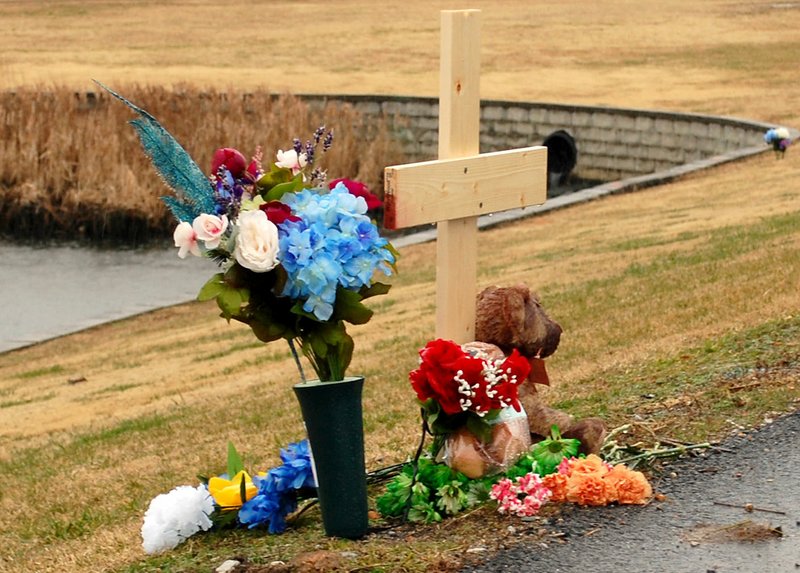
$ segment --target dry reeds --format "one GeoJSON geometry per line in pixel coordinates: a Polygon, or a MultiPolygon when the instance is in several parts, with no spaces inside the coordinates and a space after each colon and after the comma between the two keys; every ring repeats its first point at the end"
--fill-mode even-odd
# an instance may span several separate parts
{"type": "MultiPolygon", "coordinates": [[[[103,93],[76,93],[66,87],[46,90],[27,88],[0,94],[0,232],[16,240],[59,238],[119,241],[132,245],[169,235],[174,223],[158,197],[169,192],[141,150],[133,130],[125,124],[134,116],[125,106],[103,93]]],[[[349,105],[329,103],[319,110],[291,95],[276,95],[262,89],[247,93],[200,89],[183,84],[170,90],[162,87],[114,86],[126,97],[155,116],[187,150],[203,170],[207,171],[212,152],[218,147],[236,147],[248,156],[261,144],[268,160],[276,150],[290,148],[293,136],[306,140],[321,123],[336,129],[335,145],[320,162],[332,177],[345,177],[362,180],[376,192],[382,188],[382,166],[402,161],[398,146],[393,145],[385,124],[364,118],[349,105]]]]}

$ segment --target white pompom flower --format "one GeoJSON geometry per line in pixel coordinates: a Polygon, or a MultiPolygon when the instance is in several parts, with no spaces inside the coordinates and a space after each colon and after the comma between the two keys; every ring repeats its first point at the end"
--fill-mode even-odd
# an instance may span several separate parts
{"type": "Polygon", "coordinates": [[[200,531],[206,531],[212,527],[210,516],[214,510],[213,499],[204,484],[196,487],[180,486],[165,494],[160,494],[152,500],[144,516],[144,521],[141,531],[145,553],[152,554],[173,548],[200,531]]]}

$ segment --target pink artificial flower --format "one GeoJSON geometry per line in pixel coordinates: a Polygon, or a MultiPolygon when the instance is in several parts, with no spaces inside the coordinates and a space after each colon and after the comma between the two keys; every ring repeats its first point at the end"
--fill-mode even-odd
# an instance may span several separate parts
{"type": "Polygon", "coordinates": [[[173,236],[175,246],[179,248],[178,256],[183,259],[190,253],[196,256],[200,256],[200,249],[197,241],[197,237],[195,232],[191,225],[187,222],[182,222],[176,226],[173,236]]]}
{"type": "Polygon", "coordinates": [[[275,164],[277,167],[282,168],[291,169],[293,175],[297,175],[307,164],[307,153],[302,153],[298,154],[294,149],[285,151],[281,150],[277,151],[277,160],[275,164]]]}
{"type": "Polygon", "coordinates": [[[546,500],[536,495],[527,495],[522,502],[522,507],[517,511],[517,515],[521,517],[529,517],[537,514],[546,500]]]}
{"type": "Polygon", "coordinates": [[[539,474],[529,473],[518,478],[513,482],[507,478],[503,478],[493,486],[490,492],[490,498],[498,501],[498,512],[502,514],[516,515],[522,517],[528,517],[536,514],[540,509],[551,497],[551,492],[543,483],[539,474]]]}
{"type": "Polygon", "coordinates": [[[200,214],[193,222],[192,226],[196,240],[203,240],[207,249],[214,249],[218,247],[222,237],[228,226],[228,219],[226,215],[218,216],[206,214],[200,214]]]}
{"type": "Polygon", "coordinates": [[[262,164],[263,154],[261,146],[257,146],[255,154],[252,158],[251,162],[247,168],[247,173],[249,177],[252,181],[257,181],[264,173],[262,168],[262,164]]]}
{"type": "MultiPolygon", "coordinates": [[[[491,499],[498,500],[511,495],[514,488],[513,482],[507,478],[503,478],[492,486],[490,494],[491,499]]],[[[516,494],[514,491],[514,495],[516,494]]]]}

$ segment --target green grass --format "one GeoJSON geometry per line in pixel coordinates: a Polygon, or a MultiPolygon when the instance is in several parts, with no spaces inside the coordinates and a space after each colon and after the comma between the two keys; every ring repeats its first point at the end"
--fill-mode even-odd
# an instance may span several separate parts
{"type": "MultiPolygon", "coordinates": [[[[767,322],[746,330],[708,339],[696,346],[677,349],[673,353],[639,364],[605,370],[592,376],[603,379],[609,391],[599,391],[553,404],[579,416],[600,415],[607,418],[612,425],[638,418],[657,426],[663,422],[662,434],[679,441],[690,442],[702,441],[710,434],[719,434],[731,420],[741,425],[753,425],[767,411],[785,412],[793,407],[798,395],[798,388],[788,388],[782,381],[787,377],[800,379],[800,315],[767,322]],[[669,403],[682,396],[689,396],[694,405],[686,410],[695,414],[679,425],[673,425],[676,413],[670,410],[669,403]],[[759,390],[748,394],[748,389],[759,390]]],[[[590,380],[576,380],[574,386],[588,384],[590,380]]]]}
{"type": "Polygon", "coordinates": [[[60,365],[57,364],[52,366],[41,368],[23,372],[16,375],[15,378],[24,380],[28,380],[65,372],[65,369],[60,365]]]}
{"type": "Polygon", "coordinates": [[[6,401],[0,402],[0,409],[8,408],[40,402],[48,401],[56,396],[55,392],[51,392],[46,394],[39,396],[23,399],[6,401]]]}

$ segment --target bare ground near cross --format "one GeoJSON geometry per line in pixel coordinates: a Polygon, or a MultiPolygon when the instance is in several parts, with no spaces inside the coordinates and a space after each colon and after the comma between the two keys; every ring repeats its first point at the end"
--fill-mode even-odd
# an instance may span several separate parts
{"type": "MultiPolygon", "coordinates": [[[[240,534],[203,536],[162,558],[145,558],[137,542],[141,515],[152,496],[194,479],[197,472],[223,471],[225,442],[231,439],[254,468],[276,464],[278,448],[302,435],[299,411],[289,388],[295,375],[286,348],[259,344],[246,329],[224,324],[210,305],[197,303],[170,308],[0,356],[0,569],[11,571],[207,571],[227,557],[244,554],[261,562],[289,558],[313,547],[357,553],[345,567],[392,571],[458,567],[466,549],[495,538],[484,524],[501,531],[510,524],[486,510],[431,528],[404,528],[357,543],[324,539],[312,512],[297,529],[281,537],[240,534]]],[[[526,282],[539,291],[549,312],[564,325],[565,336],[549,367],[554,384],[548,400],[577,414],[601,414],[612,426],[635,420],[634,441],[721,439],[737,424],[758,425],[768,414],[797,408],[800,341],[800,154],[792,148],[781,161],[768,154],[639,193],[611,198],[480,233],[479,284],[526,282]]],[[[285,4],[231,3],[225,14],[231,21],[273,18],[276,9],[296,33],[271,35],[238,26],[210,28],[220,12],[217,4],[199,2],[184,20],[187,33],[166,33],[179,6],[136,8],[132,4],[71,2],[0,5],[0,67],[6,86],[39,81],[84,85],[92,75],[116,81],[227,82],[244,87],[265,81],[279,90],[433,95],[437,88],[438,8],[462,8],[453,2],[413,3],[400,14],[389,2],[376,2],[368,15],[356,2],[285,4]],[[307,62],[296,57],[299,37],[314,38],[319,47],[307,62]],[[204,48],[208,37],[220,41],[212,59],[204,48]],[[49,40],[32,51],[34,33],[49,40]]],[[[609,2],[563,6],[480,1],[469,6],[484,8],[483,96],[708,112],[800,126],[800,95],[791,89],[800,45],[792,34],[800,17],[800,6],[754,3],[673,1],[638,9],[640,4],[609,2]]],[[[354,331],[357,352],[352,370],[368,376],[365,398],[367,462],[370,469],[401,460],[412,452],[417,432],[416,410],[406,380],[419,348],[433,333],[433,246],[404,248],[392,293],[374,304],[375,319],[354,331]]]]}

